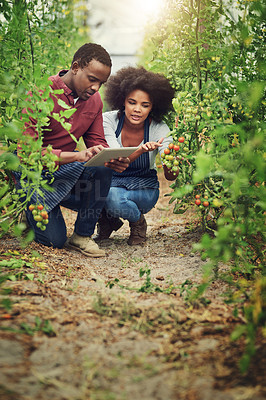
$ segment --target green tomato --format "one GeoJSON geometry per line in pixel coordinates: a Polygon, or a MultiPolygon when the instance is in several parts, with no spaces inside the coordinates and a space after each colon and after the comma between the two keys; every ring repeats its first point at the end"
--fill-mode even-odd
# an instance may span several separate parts
{"type": "Polygon", "coordinates": [[[221,207],[223,205],[223,201],[217,198],[214,198],[212,202],[213,206],[216,208],[221,207]]]}
{"type": "Polygon", "coordinates": [[[230,208],[226,208],[224,212],[224,217],[229,218],[231,218],[233,216],[232,209],[230,208]]]}

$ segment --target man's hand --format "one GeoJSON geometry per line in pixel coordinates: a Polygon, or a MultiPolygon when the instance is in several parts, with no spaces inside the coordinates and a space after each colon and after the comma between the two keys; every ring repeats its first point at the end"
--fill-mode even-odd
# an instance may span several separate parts
{"type": "Polygon", "coordinates": [[[92,147],[85,149],[87,150],[82,150],[78,152],[77,153],[77,159],[76,161],[82,162],[90,160],[90,159],[104,149],[105,148],[101,145],[97,145],[92,147]]]}
{"type": "Polygon", "coordinates": [[[78,152],[64,152],[62,151],[60,155],[60,164],[64,164],[71,163],[76,161],[81,162],[85,162],[89,160],[105,148],[101,145],[97,145],[95,146],[94,146],[78,152]]]}
{"type": "Polygon", "coordinates": [[[130,159],[127,157],[121,157],[118,159],[110,160],[110,161],[105,163],[105,167],[111,168],[112,169],[117,172],[122,172],[128,167],[130,163],[130,159]]]}

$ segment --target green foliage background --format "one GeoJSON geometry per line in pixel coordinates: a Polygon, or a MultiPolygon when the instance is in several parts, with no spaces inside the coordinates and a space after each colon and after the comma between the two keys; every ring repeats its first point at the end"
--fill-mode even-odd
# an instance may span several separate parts
{"type": "MultiPolygon", "coordinates": [[[[241,360],[241,369],[245,371],[255,350],[256,327],[260,325],[265,326],[266,313],[265,294],[265,268],[264,264],[265,238],[265,146],[264,141],[265,125],[265,6],[262,1],[213,1],[207,0],[181,1],[167,0],[166,5],[156,26],[149,26],[143,48],[143,56],[140,62],[149,69],[166,75],[176,90],[176,97],[173,102],[175,113],[166,120],[172,128],[173,143],[180,145],[180,151],[171,153],[179,164],[179,174],[170,194],[171,202],[175,201],[175,212],[182,213],[195,201],[195,195],[199,195],[202,202],[198,209],[203,227],[207,232],[195,247],[207,261],[202,285],[198,287],[197,294],[202,293],[212,279],[223,279],[238,289],[237,299],[230,294],[228,300],[242,305],[248,323],[233,335],[234,340],[245,333],[247,337],[247,351],[241,360]],[[231,273],[223,277],[219,272],[219,267],[223,262],[231,266],[231,273]],[[177,142],[180,136],[185,138],[184,145],[177,142]],[[204,198],[210,203],[206,208],[202,205],[204,198]]],[[[172,162],[165,156],[164,162],[169,168],[173,168],[172,162]]]]}
{"type": "MultiPolygon", "coordinates": [[[[89,29],[86,23],[88,13],[85,1],[55,0],[42,2],[31,0],[0,1],[0,10],[2,18],[0,20],[0,105],[1,109],[0,132],[0,162],[1,234],[5,234],[12,228],[15,235],[20,235],[26,225],[17,223],[19,215],[30,199],[32,191],[40,192],[40,203],[44,203],[39,188],[47,184],[42,175],[44,162],[51,173],[54,169],[54,159],[52,154],[48,152],[44,159],[41,152],[42,144],[42,129],[47,124],[49,116],[53,108],[53,101],[48,97],[51,91],[48,81],[49,76],[57,73],[60,69],[69,68],[74,52],[83,44],[89,41],[89,29]],[[14,153],[23,131],[24,124],[29,121],[29,114],[22,114],[22,109],[27,106],[28,91],[32,91],[31,116],[37,119],[37,130],[39,137],[37,141],[29,138],[22,145],[21,161],[14,153]],[[19,193],[15,192],[11,171],[20,168],[24,177],[28,179],[24,189],[26,196],[24,203],[17,202],[19,193]]],[[[29,233],[28,241],[32,239],[32,233],[29,233]]]]}

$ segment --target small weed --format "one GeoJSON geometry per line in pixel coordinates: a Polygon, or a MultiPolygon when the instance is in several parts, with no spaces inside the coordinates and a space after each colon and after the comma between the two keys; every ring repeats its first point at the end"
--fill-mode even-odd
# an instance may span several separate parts
{"type": "Polygon", "coordinates": [[[132,257],[132,259],[133,263],[137,264],[143,261],[143,259],[141,258],[136,257],[132,257]]]}
{"type": "Polygon", "coordinates": [[[143,261],[143,259],[142,258],[134,257],[134,256],[131,258],[126,256],[124,257],[123,257],[121,261],[121,265],[123,268],[127,268],[131,266],[131,265],[135,266],[139,264],[139,263],[143,261]]]}
{"type": "Polygon", "coordinates": [[[187,279],[180,285],[180,296],[183,296],[185,300],[189,300],[191,298],[192,294],[192,289],[194,286],[193,282],[191,280],[187,279]]]}
{"type": "Polygon", "coordinates": [[[146,268],[142,268],[142,266],[139,270],[139,275],[141,279],[145,274],[147,276],[146,277],[145,281],[141,287],[139,288],[134,288],[120,284],[118,278],[113,279],[115,280],[109,281],[107,282],[106,287],[112,288],[116,285],[117,285],[122,289],[130,290],[140,292],[152,293],[159,292],[164,292],[164,290],[157,285],[152,283],[151,281],[151,277],[150,276],[151,272],[146,263],[146,268]]]}
{"type": "Polygon", "coordinates": [[[79,280],[75,279],[74,278],[72,285],[72,286],[67,287],[66,290],[74,292],[78,289],[79,285],[79,280]]]}
{"type": "Polygon", "coordinates": [[[11,300],[8,298],[3,298],[2,300],[1,298],[1,303],[0,303],[3,308],[7,311],[11,311],[12,307],[12,303],[13,304],[11,300]]]}
{"type": "Polygon", "coordinates": [[[127,257],[123,257],[125,258],[122,258],[121,263],[121,267],[123,268],[127,268],[129,265],[129,259],[127,257]]]}
{"type": "Polygon", "coordinates": [[[35,320],[35,324],[36,325],[32,326],[26,323],[22,323],[20,326],[20,329],[16,329],[7,327],[0,327],[1,330],[11,331],[17,333],[27,334],[31,336],[32,336],[37,332],[39,331],[44,333],[48,336],[56,336],[56,334],[49,320],[42,320],[38,317],[36,317],[35,320]]]}
{"type": "Polygon", "coordinates": [[[66,275],[66,276],[70,277],[73,271],[73,268],[71,267],[67,270],[66,275]]]}
{"type": "Polygon", "coordinates": [[[146,279],[143,285],[137,290],[140,292],[154,293],[155,292],[163,292],[163,288],[162,290],[158,285],[154,284],[151,281],[151,276],[150,278],[151,271],[149,267],[148,269],[146,264],[146,269],[140,268],[139,272],[139,276],[142,277],[146,274],[146,279]]]}
{"type": "Polygon", "coordinates": [[[0,261],[0,272],[1,270],[0,279],[0,284],[8,280],[12,281],[25,280],[34,280],[34,273],[30,273],[26,272],[28,268],[32,269],[37,267],[42,269],[47,267],[46,263],[41,262],[39,256],[34,255],[34,256],[23,255],[16,251],[10,251],[2,254],[11,258],[0,261]]]}
{"type": "Polygon", "coordinates": [[[100,294],[95,297],[93,302],[92,307],[96,313],[97,312],[100,315],[104,315],[109,314],[109,308],[106,303],[102,296],[100,294]]]}

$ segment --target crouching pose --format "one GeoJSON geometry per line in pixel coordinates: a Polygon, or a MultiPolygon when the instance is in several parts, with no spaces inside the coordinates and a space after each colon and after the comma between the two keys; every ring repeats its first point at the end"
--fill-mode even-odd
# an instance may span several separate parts
{"type": "MultiPolygon", "coordinates": [[[[69,70],[63,70],[50,78],[54,90],[62,93],[51,96],[54,102],[53,113],[58,113],[63,110],[61,103],[65,102],[69,108],[77,109],[68,121],[71,126],[71,136],[65,128],[54,118],[50,117],[49,125],[43,132],[43,152],[48,145],[52,145],[52,151],[58,158],[58,169],[54,172],[49,185],[51,190],[42,189],[42,196],[48,215],[48,223],[45,230],[40,229],[29,205],[26,211],[27,221],[34,232],[36,241],[45,245],[61,248],[65,245],[79,251],[88,256],[97,257],[105,256],[105,253],[91,238],[108,193],[112,177],[112,170],[122,172],[129,164],[129,160],[125,158],[108,163],[105,167],[85,167],[84,163],[108,145],[104,137],[102,114],[103,104],[99,94],[99,88],[108,80],[111,70],[111,59],[106,50],[99,45],[92,43],[87,43],[77,50],[74,56],[69,70]],[[78,212],[74,228],[74,233],[68,241],[65,222],[59,206],[63,206],[78,212]],[[77,139],[83,137],[87,149],[78,152],[75,151],[76,143],[73,136],[77,139]]],[[[38,136],[36,128],[36,121],[31,118],[24,135],[38,136]]],[[[21,172],[14,173],[19,188],[20,186],[21,172]]],[[[35,204],[39,201],[34,193],[31,199],[31,203],[35,204]]]]}
{"type": "MultiPolygon", "coordinates": [[[[154,207],[159,197],[159,185],[155,161],[158,150],[161,154],[172,140],[168,135],[170,129],[162,120],[164,116],[172,107],[172,100],[174,96],[174,91],[169,82],[164,76],[150,72],[141,67],[125,67],[109,78],[105,91],[105,99],[113,111],[103,113],[103,122],[105,138],[110,147],[128,147],[138,146],[137,150],[129,157],[131,163],[123,173],[113,172],[111,187],[105,203],[104,209],[98,222],[96,240],[102,240],[107,239],[113,231],[117,231],[123,224],[121,218],[129,221],[130,229],[130,234],[127,244],[132,245],[143,244],[146,239],[147,224],[144,215],[154,207]]],[[[165,175],[168,180],[175,180],[174,176],[165,168],[165,175]]]]}

